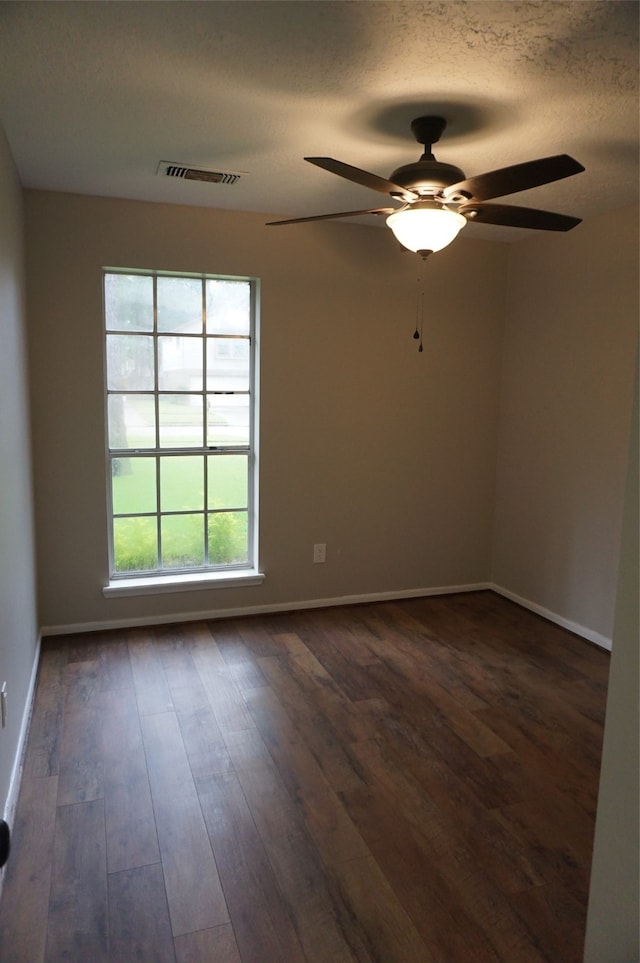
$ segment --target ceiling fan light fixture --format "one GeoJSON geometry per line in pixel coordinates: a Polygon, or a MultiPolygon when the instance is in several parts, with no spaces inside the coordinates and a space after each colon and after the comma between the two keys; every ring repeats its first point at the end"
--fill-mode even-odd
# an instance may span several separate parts
{"type": "Polygon", "coordinates": [[[414,204],[390,214],[386,219],[386,223],[390,227],[398,241],[406,248],[413,252],[426,251],[436,252],[450,244],[467,222],[465,216],[429,202],[414,204]]]}

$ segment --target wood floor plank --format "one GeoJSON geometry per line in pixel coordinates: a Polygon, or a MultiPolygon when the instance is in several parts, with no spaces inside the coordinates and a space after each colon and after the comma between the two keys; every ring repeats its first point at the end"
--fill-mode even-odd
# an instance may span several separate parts
{"type": "Polygon", "coordinates": [[[284,835],[263,840],[276,874],[279,886],[287,902],[302,947],[309,963],[351,963],[355,960],[364,961],[373,960],[365,948],[359,927],[352,918],[349,926],[349,916],[337,889],[320,863],[305,834],[289,832],[284,835]]]}
{"type": "Polygon", "coordinates": [[[178,723],[174,713],[157,713],[142,717],[142,727],[152,796],[172,927],[173,937],[197,930],[210,928],[229,921],[229,916],[178,723]]]}
{"type": "Polygon", "coordinates": [[[366,669],[370,667],[357,664],[346,658],[332,640],[330,630],[318,627],[309,621],[310,616],[301,613],[300,618],[300,627],[298,634],[303,641],[341,690],[353,701],[374,697],[380,694],[379,690],[373,684],[370,676],[366,669]]]}
{"type": "Polygon", "coordinates": [[[415,643],[410,643],[410,637],[396,631],[386,631],[384,640],[371,641],[370,647],[380,655],[378,661],[395,670],[402,678],[403,684],[419,698],[425,700],[445,723],[480,756],[484,757],[510,751],[510,747],[494,732],[481,721],[466,705],[472,700],[479,709],[486,705],[462,685],[447,687],[446,678],[442,681],[437,677],[442,675],[440,662],[436,667],[431,656],[428,662],[420,663],[416,656],[415,643]],[[459,696],[462,689],[462,702],[459,696]]]}
{"type": "Polygon", "coordinates": [[[100,662],[100,657],[102,642],[99,633],[77,633],[67,636],[68,642],[68,662],[70,663],[91,661],[96,662],[100,662]]]}
{"type": "Polygon", "coordinates": [[[226,673],[226,664],[223,659],[220,665],[221,654],[212,638],[210,645],[202,638],[192,650],[192,656],[200,681],[203,686],[219,727],[223,733],[253,728],[254,723],[246,707],[241,691],[226,673]]]}
{"type": "Polygon", "coordinates": [[[255,658],[282,655],[282,647],[269,630],[268,624],[258,617],[249,617],[238,620],[238,629],[243,642],[255,658]]]}
{"type": "Polygon", "coordinates": [[[129,632],[129,653],[140,715],[142,716],[166,712],[173,708],[173,704],[168,684],[161,661],[160,654],[154,643],[154,639],[142,630],[137,630],[129,632]]]}
{"type": "Polygon", "coordinates": [[[188,655],[190,665],[187,669],[187,664],[182,663],[181,670],[177,673],[168,670],[167,679],[175,712],[194,710],[211,707],[208,698],[190,654],[188,655]]]}
{"type": "MultiPolygon", "coordinates": [[[[436,838],[455,839],[465,848],[469,858],[483,865],[487,875],[508,892],[516,892],[526,887],[539,885],[545,881],[536,866],[535,855],[516,832],[507,830],[504,824],[495,817],[498,810],[485,806],[470,786],[460,777],[456,766],[450,766],[434,753],[426,742],[414,735],[412,741],[379,739],[365,746],[371,770],[374,774],[384,767],[386,773],[396,773],[393,777],[402,789],[406,815],[424,828],[433,826],[436,838]],[[419,804],[428,798],[432,805],[428,812],[419,804]]],[[[389,786],[388,779],[377,777],[378,784],[389,786]]]]}
{"type": "Polygon", "coordinates": [[[197,779],[198,794],[211,841],[234,928],[235,937],[243,960],[262,960],[271,963],[304,963],[305,958],[290,917],[237,776],[231,772],[197,779]]]}
{"type": "Polygon", "coordinates": [[[189,632],[176,626],[171,626],[171,634],[167,630],[160,632],[157,627],[154,633],[157,653],[164,671],[165,677],[171,691],[180,688],[187,688],[196,684],[198,680],[197,672],[191,654],[189,643],[189,632]]]}
{"type": "Polygon", "coordinates": [[[254,659],[235,662],[228,665],[224,673],[238,688],[242,692],[249,689],[258,688],[266,686],[267,682],[256,660],[254,659]]]}
{"type": "Polygon", "coordinates": [[[90,960],[94,963],[109,963],[106,852],[104,814],[104,801],[100,799],[57,808],[45,963],[59,963],[63,960],[78,963],[90,960]]]}
{"type": "Polygon", "coordinates": [[[237,774],[257,826],[263,838],[276,838],[295,830],[301,833],[307,832],[316,842],[323,859],[333,860],[350,859],[367,855],[366,847],[338,797],[329,786],[321,787],[315,791],[289,793],[277,767],[270,758],[268,762],[245,766],[238,770],[237,774]]]}
{"type": "Polygon", "coordinates": [[[224,670],[227,665],[213,637],[210,624],[206,622],[189,623],[189,636],[188,647],[195,661],[198,655],[200,667],[212,670],[224,670]]]}
{"type": "Polygon", "coordinates": [[[232,926],[227,924],[210,929],[195,932],[176,937],[175,942],[176,957],[177,963],[250,963],[250,961],[242,961],[237,946],[232,926]]]}
{"type": "Polygon", "coordinates": [[[43,640],[34,703],[24,764],[25,773],[35,776],[46,776],[57,775],[59,771],[59,756],[63,730],[62,722],[67,689],[64,684],[64,672],[68,659],[67,642],[61,639],[43,640]]]}
{"type": "MultiPolygon", "coordinates": [[[[454,760],[458,776],[487,808],[496,808],[519,801],[521,795],[509,780],[503,777],[500,765],[495,763],[494,759],[500,759],[500,755],[482,757],[446,723],[429,703],[409,693],[403,695],[403,687],[394,682],[392,691],[387,694],[401,722],[390,721],[399,738],[404,738],[405,742],[416,742],[431,746],[433,754],[445,765],[454,760]]],[[[378,673],[377,667],[371,667],[371,671],[378,673]]]]}
{"type": "Polygon", "coordinates": [[[345,744],[372,738],[375,733],[376,716],[390,712],[390,705],[381,694],[371,698],[352,701],[343,693],[296,634],[289,633],[288,635],[279,635],[275,638],[286,639],[287,663],[295,677],[297,684],[323,715],[343,737],[345,744]]]}
{"type": "Polygon", "coordinates": [[[232,620],[225,620],[224,622],[216,621],[208,622],[212,637],[226,665],[230,666],[235,664],[252,661],[252,654],[243,639],[238,624],[232,620]]]}
{"type": "Polygon", "coordinates": [[[134,682],[129,653],[128,643],[126,638],[119,637],[112,632],[104,633],[104,639],[101,646],[100,655],[102,667],[101,676],[101,686],[103,690],[134,689],[134,682]]]}
{"type": "Polygon", "coordinates": [[[555,884],[550,884],[514,895],[514,906],[520,916],[526,920],[530,929],[534,932],[546,959],[551,961],[560,960],[564,963],[582,963],[583,957],[584,941],[574,935],[584,932],[586,927],[586,906],[583,900],[576,900],[566,892],[562,886],[555,884]]]}
{"type": "Polygon", "coordinates": [[[547,724],[523,715],[514,708],[502,706],[495,710],[482,710],[477,714],[507,741],[527,769],[526,777],[539,786],[544,779],[548,790],[553,789],[556,794],[576,804],[576,830],[579,823],[585,824],[584,813],[589,816],[588,825],[592,823],[597,801],[597,788],[592,775],[599,769],[589,751],[583,751],[585,743],[581,743],[579,758],[576,749],[567,741],[566,736],[555,731],[551,724],[547,724]]]}
{"type": "Polygon", "coordinates": [[[71,661],[64,667],[63,678],[66,690],[65,697],[65,713],[74,710],[89,709],[95,705],[102,688],[102,668],[100,657],[97,658],[71,661]]]}
{"type": "Polygon", "coordinates": [[[298,733],[308,746],[331,786],[336,790],[352,788],[362,783],[362,779],[357,770],[354,760],[326,717],[315,703],[308,690],[304,690],[298,682],[295,672],[291,671],[289,660],[281,657],[270,657],[259,662],[262,671],[290,717],[298,733]]]}
{"type": "Polygon", "coordinates": [[[353,823],[341,801],[340,795],[331,790],[321,794],[306,793],[300,800],[299,805],[307,831],[315,843],[324,863],[331,864],[368,856],[369,852],[364,840],[353,823]]]}
{"type": "MultiPolygon", "coordinates": [[[[393,809],[389,796],[377,787],[342,794],[345,805],[351,817],[366,841],[382,872],[413,922],[427,948],[425,958],[448,963],[470,963],[470,947],[473,947],[473,959],[487,963],[497,963],[500,959],[481,927],[461,904],[457,888],[441,870],[430,846],[414,830],[402,813],[393,809]]],[[[459,855],[451,844],[448,859],[456,863],[459,855]]]]}
{"type": "Polygon", "coordinates": [[[304,832],[304,824],[301,813],[282,781],[276,767],[271,760],[265,763],[250,765],[238,770],[237,775],[257,827],[263,840],[270,838],[275,839],[293,830],[304,832]]]}
{"type": "Polygon", "coordinates": [[[158,862],[160,857],[145,754],[135,692],[133,689],[107,691],[103,693],[101,706],[106,722],[101,731],[104,766],[104,788],[107,858],[108,872],[113,873],[158,862]]]}
{"type": "Polygon", "coordinates": [[[576,840],[571,821],[571,810],[563,812],[560,819],[552,804],[548,806],[538,800],[536,805],[522,804],[504,808],[494,815],[510,830],[522,838],[538,860],[537,869],[548,883],[562,881],[566,893],[586,905],[589,883],[590,858],[593,830],[581,833],[582,839],[576,840]]]}
{"type": "Polygon", "coordinates": [[[233,766],[226,743],[218,725],[214,713],[205,695],[206,705],[199,705],[199,689],[190,706],[189,695],[195,691],[191,688],[187,689],[171,689],[177,708],[177,716],[193,778],[232,770],[233,766]]]}
{"type": "Polygon", "coordinates": [[[329,783],[313,753],[302,737],[294,723],[271,688],[262,688],[246,694],[247,702],[252,716],[266,746],[277,767],[282,780],[288,788],[292,797],[308,792],[323,794],[331,788],[329,783]]]}
{"type": "Polygon", "coordinates": [[[206,692],[193,662],[189,655],[192,665],[190,672],[179,674],[177,688],[172,676],[170,680],[171,691],[185,747],[193,776],[206,775],[216,772],[232,770],[233,766],[224,740],[206,692]]]}
{"type": "Polygon", "coordinates": [[[60,755],[58,791],[58,805],[66,805],[101,798],[104,794],[103,764],[101,738],[103,721],[100,709],[97,705],[68,709],[64,715],[63,731],[60,755]]]}
{"type": "Polygon", "coordinates": [[[260,764],[272,765],[272,759],[259,731],[255,728],[233,732],[225,732],[223,736],[227,750],[231,759],[233,768],[238,772],[245,768],[260,764]]]}
{"type": "Polygon", "coordinates": [[[330,871],[337,884],[349,916],[358,920],[364,944],[371,959],[395,963],[422,963],[429,958],[427,947],[406,911],[373,857],[369,855],[360,858],[333,862],[330,871]]]}
{"type": "Polygon", "coordinates": [[[325,629],[330,635],[331,642],[348,661],[359,666],[365,666],[378,663],[379,657],[370,645],[371,637],[353,629],[354,622],[339,609],[330,609],[325,614],[325,629]]]}
{"type": "Polygon", "coordinates": [[[110,874],[108,878],[108,888],[110,923],[110,953],[112,961],[135,961],[139,963],[175,963],[175,954],[161,864],[157,863],[110,874]]]}
{"type": "Polygon", "coordinates": [[[7,865],[2,902],[0,906],[0,959],[5,963],[42,963],[45,953],[52,865],[58,776],[37,777],[24,774],[15,823],[13,828],[11,859],[7,865]]]}
{"type": "MultiPolygon", "coordinates": [[[[498,955],[506,953],[506,959],[520,959],[541,960],[541,957],[533,947],[529,956],[527,947],[533,941],[524,924],[511,909],[509,891],[501,888],[494,878],[498,871],[485,853],[486,863],[478,862],[478,857],[470,841],[456,824],[444,818],[434,801],[421,793],[415,780],[399,768],[394,768],[392,758],[380,753],[376,745],[368,747],[373,782],[387,798],[390,809],[395,787],[402,787],[402,811],[413,835],[421,840],[429,854],[432,865],[437,866],[453,892],[460,891],[459,903],[483,931],[498,955]]],[[[366,747],[362,745],[357,748],[364,753],[366,747]]],[[[374,848],[375,844],[367,838],[370,847],[374,848]]]]}
{"type": "Polygon", "coordinates": [[[605,718],[607,685],[601,680],[595,680],[591,678],[583,678],[564,683],[558,687],[558,691],[563,695],[566,701],[570,704],[583,716],[596,724],[594,734],[597,739],[601,740],[605,718]]]}
{"type": "Polygon", "coordinates": [[[340,692],[339,684],[330,674],[296,632],[292,632],[275,633],[273,638],[283,646],[288,654],[294,658],[299,666],[303,667],[309,678],[319,687],[331,687],[340,692]]]}
{"type": "MultiPolygon", "coordinates": [[[[603,681],[603,653],[602,649],[536,614],[531,612],[524,621],[521,607],[515,603],[487,590],[471,600],[460,596],[456,598],[456,608],[473,622],[481,618],[509,637],[511,644],[522,642],[529,655],[544,654],[544,665],[550,679],[557,672],[564,678],[574,678],[578,675],[603,681]]],[[[606,684],[607,659],[604,678],[606,684]]],[[[445,604],[445,611],[451,607],[445,604]]]]}

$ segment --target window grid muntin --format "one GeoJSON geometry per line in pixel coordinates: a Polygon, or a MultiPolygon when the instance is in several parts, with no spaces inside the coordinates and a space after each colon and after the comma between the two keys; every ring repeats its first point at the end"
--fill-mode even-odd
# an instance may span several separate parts
{"type": "MultiPolygon", "coordinates": [[[[153,345],[155,390],[136,389],[124,391],[107,388],[105,394],[105,417],[107,426],[108,502],[110,521],[109,554],[110,573],[113,579],[241,570],[253,567],[256,522],[255,447],[255,338],[257,327],[257,281],[253,279],[206,275],[175,274],[106,268],[103,273],[103,279],[113,274],[151,276],[153,292],[153,331],[149,332],[153,345]],[[201,334],[190,332],[178,336],[200,339],[202,347],[203,391],[161,391],[157,388],[159,381],[159,362],[158,339],[169,334],[158,330],[158,277],[171,277],[189,277],[200,281],[202,294],[202,317],[201,334]],[[108,444],[109,411],[109,397],[116,395],[153,395],[155,418],[155,448],[110,448],[108,444]],[[204,491],[202,511],[161,512],[160,464],[163,457],[177,455],[204,456],[204,491]],[[155,457],[156,486],[156,512],[114,513],[112,501],[112,463],[115,458],[150,457],[155,457]],[[202,395],[202,425],[204,446],[200,447],[170,448],[160,446],[160,422],[159,411],[160,397],[167,394],[202,395]],[[209,279],[249,284],[249,334],[222,333],[207,333],[206,283],[209,279]],[[181,514],[202,514],[204,528],[205,561],[202,566],[162,568],[162,517],[181,514]],[[156,519],[156,569],[116,571],[114,526],[117,519],[155,517],[156,519]],[[221,391],[208,390],[206,362],[208,342],[215,339],[248,341],[249,361],[248,389],[240,391],[226,389],[221,391]],[[248,444],[207,445],[207,399],[209,395],[225,395],[244,396],[248,398],[248,444]],[[242,507],[210,508],[208,504],[208,457],[223,457],[244,453],[247,457],[246,471],[247,503],[242,507]],[[247,528],[246,551],[247,561],[236,563],[210,563],[208,517],[225,514],[245,514],[247,528]]],[[[137,335],[139,331],[122,327],[107,327],[105,309],[105,337],[109,334],[137,335]]]]}

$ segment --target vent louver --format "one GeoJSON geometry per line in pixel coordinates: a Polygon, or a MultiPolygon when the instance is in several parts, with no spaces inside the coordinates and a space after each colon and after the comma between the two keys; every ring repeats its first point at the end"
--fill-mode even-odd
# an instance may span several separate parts
{"type": "Polygon", "coordinates": [[[219,183],[229,185],[235,184],[242,176],[244,172],[221,171],[217,171],[193,168],[187,165],[170,162],[161,161],[158,166],[156,173],[161,176],[212,183],[219,183]]]}

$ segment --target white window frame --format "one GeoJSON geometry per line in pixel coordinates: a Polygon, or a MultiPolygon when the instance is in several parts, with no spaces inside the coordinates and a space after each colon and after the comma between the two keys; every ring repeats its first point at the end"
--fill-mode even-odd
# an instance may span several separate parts
{"type": "MultiPolygon", "coordinates": [[[[259,322],[259,278],[106,267],[102,270],[104,358],[105,449],[106,459],[109,580],[102,590],[105,595],[152,594],[167,591],[185,591],[261,583],[265,576],[258,571],[258,398],[259,370],[258,340],[259,322]],[[163,392],[158,385],[158,338],[168,336],[157,329],[157,281],[159,277],[196,279],[202,282],[202,331],[187,336],[202,341],[203,358],[212,335],[206,333],[206,280],[236,281],[250,284],[250,328],[248,340],[250,353],[249,396],[249,439],[247,445],[213,446],[196,446],[181,448],[163,448],[160,443],[159,400],[164,393],[172,394],[181,393],[175,391],[163,392]],[[158,566],[161,566],[161,519],[176,512],[162,512],[160,500],[160,468],[162,456],[190,455],[203,456],[205,494],[207,489],[208,456],[223,457],[235,454],[247,454],[248,460],[247,524],[248,528],[248,558],[246,562],[223,564],[205,564],[187,568],[170,568],[116,573],[114,557],[114,514],[112,498],[112,460],[119,457],[156,457],[156,511],[139,514],[155,518],[158,532],[158,566]],[[106,276],[115,274],[151,277],[153,286],[153,332],[141,332],[153,338],[155,378],[154,388],[140,393],[154,396],[156,423],[156,447],[135,449],[111,449],[109,443],[108,405],[110,395],[120,393],[108,387],[107,372],[107,334],[127,334],[107,327],[105,297],[106,276]]],[[[203,395],[203,408],[208,394],[205,368],[201,390],[187,392],[203,395]]],[[[208,511],[205,504],[203,522],[208,511]]],[[[219,337],[234,337],[221,333],[219,337]]]]}

